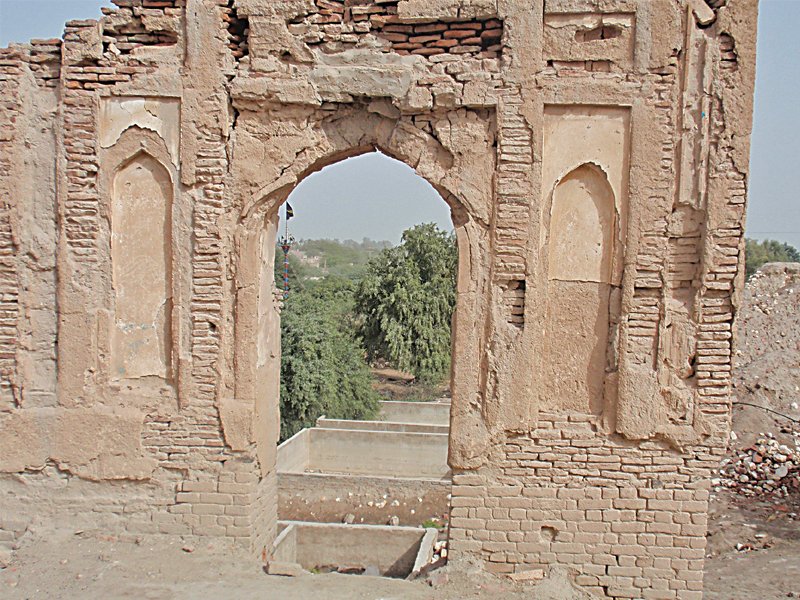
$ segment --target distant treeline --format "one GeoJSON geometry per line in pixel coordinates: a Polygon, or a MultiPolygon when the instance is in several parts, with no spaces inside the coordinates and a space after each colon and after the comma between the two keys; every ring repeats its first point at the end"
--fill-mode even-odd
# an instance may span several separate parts
{"type": "Polygon", "coordinates": [[[790,244],[771,240],[758,241],[747,237],[746,242],[746,256],[745,260],[746,270],[746,276],[748,279],[763,265],[770,262],[800,262],[800,252],[790,244]]]}

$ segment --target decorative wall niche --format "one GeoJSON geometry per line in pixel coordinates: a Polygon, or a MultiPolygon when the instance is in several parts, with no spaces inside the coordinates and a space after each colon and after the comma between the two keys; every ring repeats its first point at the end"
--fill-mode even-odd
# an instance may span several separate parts
{"type": "Polygon", "coordinates": [[[155,159],[142,151],[117,171],[112,184],[111,251],[114,309],[114,324],[111,345],[111,377],[115,379],[129,379],[147,377],[171,378],[171,335],[172,273],[171,263],[172,233],[171,220],[173,196],[171,179],[167,170],[155,159]]]}
{"type": "Polygon", "coordinates": [[[553,191],[548,250],[549,280],[581,281],[611,284],[611,272],[616,226],[616,215],[614,194],[604,172],[596,165],[586,163],[574,169],[559,182],[553,191]]]}
{"type": "Polygon", "coordinates": [[[123,97],[103,98],[100,107],[99,140],[102,148],[112,148],[119,140],[123,133],[133,127],[153,132],[163,140],[167,147],[172,164],[178,167],[181,122],[180,101],[176,98],[123,97]]]}
{"type": "Polygon", "coordinates": [[[547,255],[547,298],[545,354],[542,406],[545,410],[569,410],[599,414],[616,391],[609,384],[609,375],[617,370],[614,352],[619,295],[613,292],[621,286],[621,268],[627,212],[628,112],[623,108],[571,106],[561,107],[546,107],[543,164],[544,229],[541,240],[542,255],[547,255]]]}

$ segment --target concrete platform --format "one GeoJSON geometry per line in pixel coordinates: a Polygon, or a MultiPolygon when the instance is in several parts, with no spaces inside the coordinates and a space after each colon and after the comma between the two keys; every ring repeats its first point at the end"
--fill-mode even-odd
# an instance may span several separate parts
{"type": "Polygon", "coordinates": [[[448,435],[436,433],[414,433],[395,431],[373,431],[367,430],[310,428],[301,431],[278,447],[277,467],[279,473],[304,473],[308,472],[437,479],[448,477],[450,471],[447,463],[448,435]]]}
{"type": "Polygon", "coordinates": [[[381,418],[408,419],[404,422],[388,420],[354,421],[319,418],[316,427],[303,430],[278,447],[279,519],[300,521],[340,523],[352,514],[356,523],[381,525],[398,520],[403,525],[419,526],[431,519],[446,520],[451,490],[450,470],[447,464],[449,403],[397,402],[381,402],[381,418]]]}

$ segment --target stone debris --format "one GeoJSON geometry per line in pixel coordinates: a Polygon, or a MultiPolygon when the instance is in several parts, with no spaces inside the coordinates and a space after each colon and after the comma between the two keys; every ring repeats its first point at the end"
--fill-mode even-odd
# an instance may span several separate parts
{"type": "Polygon", "coordinates": [[[267,567],[267,573],[271,575],[293,577],[297,577],[307,573],[300,564],[296,563],[276,561],[271,561],[267,567]]]}
{"type": "Polygon", "coordinates": [[[0,569],[4,569],[10,565],[13,558],[13,554],[11,550],[6,548],[0,548],[0,569]]]}
{"type": "Polygon", "coordinates": [[[711,481],[718,488],[725,487],[747,497],[771,496],[777,499],[787,498],[794,492],[800,492],[800,429],[795,429],[792,433],[795,443],[791,446],[779,442],[771,432],[763,433],[753,445],[738,451],[733,456],[723,460],[720,472],[721,477],[711,481]]]}
{"type": "Polygon", "coordinates": [[[738,317],[738,342],[733,373],[736,403],[732,420],[741,446],[752,445],[759,432],[769,431],[776,432],[789,422],[781,414],[795,420],[800,418],[798,411],[800,392],[800,307],[800,264],[784,263],[768,263],[760,268],[748,281],[738,317]]]}
{"type": "Polygon", "coordinates": [[[448,552],[448,542],[445,540],[439,540],[434,545],[434,552],[431,561],[432,564],[441,559],[447,558],[448,552]]]}
{"type": "Polygon", "coordinates": [[[447,573],[443,571],[433,571],[428,577],[427,582],[431,587],[436,588],[442,587],[448,583],[449,577],[447,573]]]}
{"type": "Polygon", "coordinates": [[[361,575],[366,574],[366,567],[362,566],[354,565],[344,565],[337,567],[335,571],[340,574],[357,575],[361,575]]]}

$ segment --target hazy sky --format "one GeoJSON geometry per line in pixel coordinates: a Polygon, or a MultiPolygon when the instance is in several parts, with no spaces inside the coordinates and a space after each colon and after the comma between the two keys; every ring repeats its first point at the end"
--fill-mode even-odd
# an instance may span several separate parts
{"type": "MultiPolygon", "coordinates": [[[[800,0],[760,0],[755,124],[753,137],[747,234],[752,237],[779,239],[800,248],[800,192],[794,176],[800,171],[800,38],[796,33],[800,25],[800,0]]],[[[305,180],[293,193],[290,200],[297,216],[291,223],[294,235],[301,238],[380,239],[397,240],[404,229],[419,222],[434,221],[449,227],[449,210],[433,189],[403,164],[378,155],[365,155],[331,166],[305,180]]],[[[0,47],[32,38],[60,37],[65,20],[75,18],[94,18],[100,14],[99,8],[111,2],[98,0],[0,0],[0,47]]]]}

